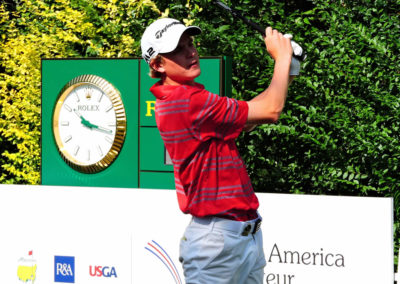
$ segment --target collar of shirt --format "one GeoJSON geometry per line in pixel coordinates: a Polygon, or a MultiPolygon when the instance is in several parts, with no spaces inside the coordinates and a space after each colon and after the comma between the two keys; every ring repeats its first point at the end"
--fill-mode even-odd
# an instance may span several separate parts
{"type": "Polygon", "coordinates": [[[164,85],[163,86],[162,81],[159,81],[151,87],[150,90],[157,99],[164,99],[171,93],[175,91],[179,88],[184,88],[188,89],[192,88],[199,89],[204,89],[204,85],[197,83],[196,82],[194,86],[186,85],[173,86],[171,85],[164,85]]]}

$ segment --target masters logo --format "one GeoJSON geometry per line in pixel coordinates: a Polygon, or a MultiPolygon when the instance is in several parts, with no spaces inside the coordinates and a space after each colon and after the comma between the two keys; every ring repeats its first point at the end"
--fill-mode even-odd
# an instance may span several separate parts
{"type": "Polygon", "coordinates": [[[18,265],[17,274],[19,280],[25,283],[31,283],[33,284],[36,279],[36,275],[37,265],[36,260],[33,259],[33,252],[29,251],[28,255],[30,256],[26,258],[25,257],[21,257],[18,261],[18,265]]]}

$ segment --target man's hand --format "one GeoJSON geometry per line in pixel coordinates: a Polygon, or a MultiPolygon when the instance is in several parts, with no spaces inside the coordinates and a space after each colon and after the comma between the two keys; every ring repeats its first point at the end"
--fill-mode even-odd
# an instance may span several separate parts
{"type": "Polygon", "coordinates": [[[249,101],[247,102],[249,107],[247,122],[248,126],[245,130],[251,129],[252,125],[268,123],[276,123],[284,107],[289,83],[289,72],[292,55],[292,48],[290,39],[286,38],[278,31],[268,27],[266,30],[266,35],[264,39],[268,52],[275,61],[273,75],[269,87],[257,96],[249,101]]]}
{"type": "Polygon", "coordinates": [[[284,35],[276,30],[274,30],[270,27],[267,27],[265,33],[266,35],[264,39],[266,46],[267,50],[270,55],[275,61],[282,60],[290,60],[292,56],[293,50],[291,44],[291,42],[289,38],[282,36],[284,35]]]}
{"type": "MultiPolygon", "coordinates": [[[[300,61],[294,57],[292,57],[291,62],[289,74],[291,76],[298,76],[300,71],[300,61]]],[[[293,36],[290,34],[285,34],[284,37],[290,39],[291,41],[291,45],[293,50],[293,54],[295,55],[299,55],[303,53],[303,51],[300,45],[299,46],[296,42],[292,41],[293,36]]],[[[290,82],[292,81],[291,79],[290,82]]]]}

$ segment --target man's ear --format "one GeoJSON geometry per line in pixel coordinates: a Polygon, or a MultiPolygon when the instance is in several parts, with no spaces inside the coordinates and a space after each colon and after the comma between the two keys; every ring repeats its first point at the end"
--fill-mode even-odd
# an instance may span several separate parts
{"type": "Polygon", "coordinates": [[[152,69],[160,73],[164,73],[165,71],[162,60],[151,60],[150,64],[149,64],[152,69]]]}

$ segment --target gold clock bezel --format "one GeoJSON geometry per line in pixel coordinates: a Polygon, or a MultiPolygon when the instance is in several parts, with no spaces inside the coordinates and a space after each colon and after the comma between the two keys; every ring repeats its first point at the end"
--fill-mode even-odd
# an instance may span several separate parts
{"type": "Polygon", "coordinates": [[[67,83],[60,92],[57,99],[53,114],[53,132],[57,148],[63,160],[72,168],[82,173],[89,173],[91,174],[100,172],[106,169],[115,161],[123,146],[125,140],[127,125],[126,114],[120,93],[113,85],[103,78],[96,75],[86,74],[74,78],[67,83]],[[59,121],[59,115],[64,102],[70,93],[76,88],[83,85],[92,85],[103,91],[110,99],[116,115],[116,131],[113,143],[107,154],[99,161],[95,163],[87,165],[82,163],[69,153],[66,150],[60,136],[59,121]]]}

